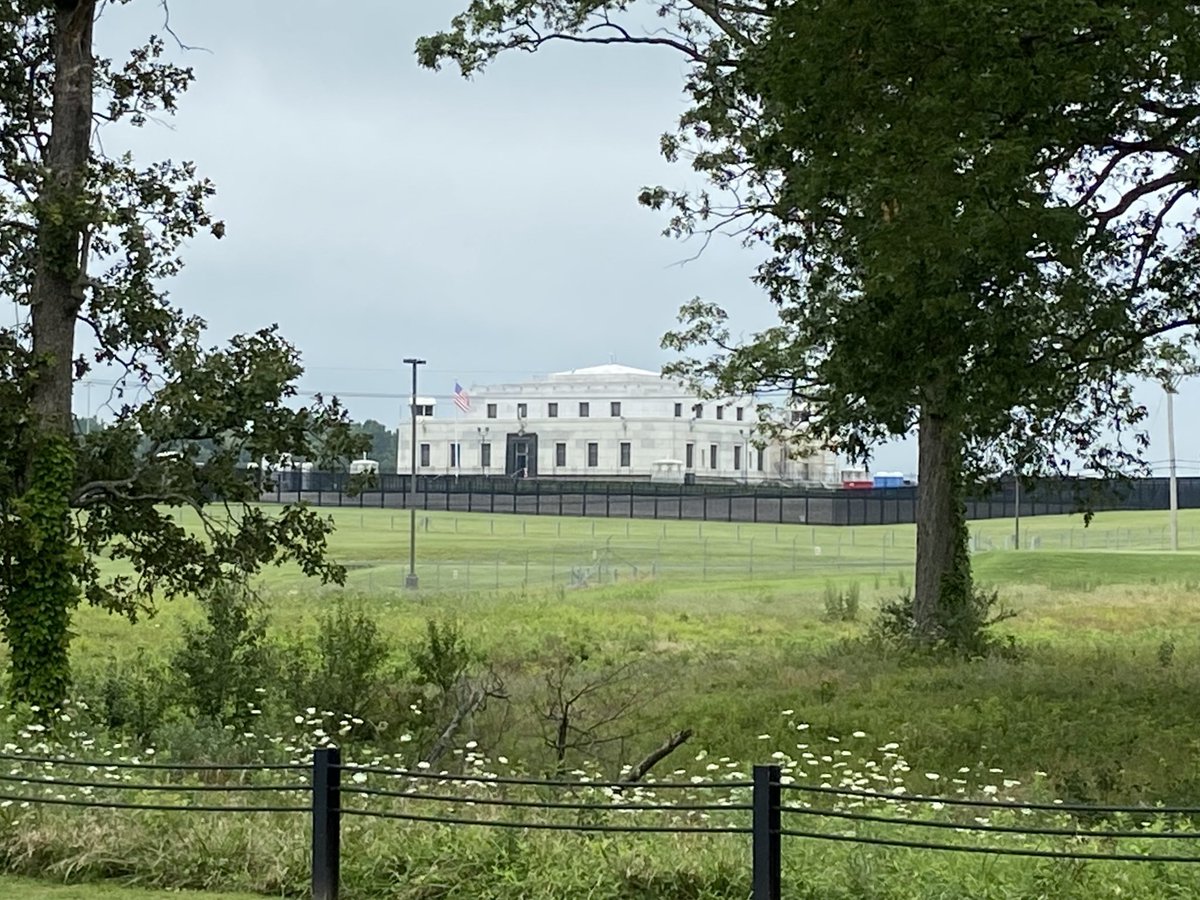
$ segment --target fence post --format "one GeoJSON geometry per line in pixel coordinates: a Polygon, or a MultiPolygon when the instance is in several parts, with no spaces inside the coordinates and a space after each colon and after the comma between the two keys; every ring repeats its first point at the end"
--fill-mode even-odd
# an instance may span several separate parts
{"type": "Polygon", "coordinates": [[[753,855],[752,900],[781,900],[781,808],[780,767],[772,765],[756,765],[753,770],[753,810],[752,831],[753,855]]]}
{"type": "Polygon", "coordinates": [[[314,750],[312,784],[312,894],[313,900],[337,900],[339,888],[340,860],[340,750],[335,747],[314,750]]]}

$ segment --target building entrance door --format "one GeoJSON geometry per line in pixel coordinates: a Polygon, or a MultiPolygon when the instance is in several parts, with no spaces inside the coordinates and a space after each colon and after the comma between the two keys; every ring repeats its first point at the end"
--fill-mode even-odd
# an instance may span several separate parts
{"type": "Polygon", "coordinates": [[[507,451],[506,470],[508,475],[523,477],[534,477],[537,473],[537,434],[522,434],[516,433],[507,435],[507,451]]]}

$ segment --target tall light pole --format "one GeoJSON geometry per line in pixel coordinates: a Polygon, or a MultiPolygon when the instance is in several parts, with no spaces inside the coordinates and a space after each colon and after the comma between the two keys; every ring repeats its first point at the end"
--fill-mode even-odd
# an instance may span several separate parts
{"type": "Polygon", "coordinates": [[[1020,492],[1020,473],[1019,469],[1014,468],[1015,509],[1014,526],[1014,549],[1021,550],[1020,531],[1020,505],[1021,501],[1020,492]]]}
{"type": "Polygon", "coordinates": [[[1178,530],[1178,512],[1177,473],[1174,428],[1173,403],[1173,398],[1177,390],[1179,379],[1175,377],[1170,379],[1165,383],[1167,418],[1169,467],[1170,547],[1171,551],[1178,551],[1179,547],[1178,530]]]}
{"type": "Polygon", "coordinates": [[[417,466],[417,366],[427,363],[424,359],[406,358],[402,361],[412,367],[412,387],[410,407],[411,429],[411,459],[409,500],[410,514],[410,551],[409,570],[405,582],[406,589],[415,589],[419,588],[419,580],[415,570],[416,507],[415,502],[417,466]]]}

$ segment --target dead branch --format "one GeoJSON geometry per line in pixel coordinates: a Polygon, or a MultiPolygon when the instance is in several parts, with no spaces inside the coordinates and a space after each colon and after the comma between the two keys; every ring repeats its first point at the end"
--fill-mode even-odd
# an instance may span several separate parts
{"type": "Polygon", "coordinates": [[[623,781],[629,784],[633,784],[639,782],[649,773],[652,768],[690,739],[693,734],[692,729],[685,729],[672,735],[659,747],[646,756],[631,769],[628,775],[623,781]]]}
{"type": "Polygon", "coordinates": [[[465,699],[458,706],[448,723],[427,755],[426,761],[433,765],[450,749],[455,734],[461,726],[464,720],[475,712],[483,705],[487,698],[487,693],[482,686],[472,686],[465,699]]]}

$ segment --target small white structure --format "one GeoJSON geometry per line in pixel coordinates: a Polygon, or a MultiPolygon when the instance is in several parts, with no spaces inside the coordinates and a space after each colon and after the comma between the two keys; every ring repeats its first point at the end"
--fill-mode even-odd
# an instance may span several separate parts
{"type": "Polygon", "coordinates": [[[674,483],[681,484],[685,482],[684,467],[683,461],[672,459],[657,460],[652,463],[653,467],[650,478],[651,482],[662,483],[674,483]]]}
{"type": "Polygon", "coordinates": [[[365,455],[362,459],[354,460],[349,464],[349,475],[368,474],[378,474],[379,468],[379,463],[375,460],[366,458],[365,455]]]}
{"type": "MultiPolygon", "coordinates": [[[[666,468],[658,474],[675,479],[832,484],[836,477],[836,461],[831,452],[817,451],[797,459],[796,450],[773,441],[760,448],[756,402],[751,396],[703,400],[660,373],[618,364],[608,364],[556,373],[527,382],[470,387],[470,409],[462,411],[453,403],[443,419],[432,398],[417,397],[417,475],[505,475],[523,477],[654,479],[659,462],[678,461],[678,472],[666,468]]],[[[399,427],[398,473],[408,474],[411,466],[411,418],[399,427]]]]}

